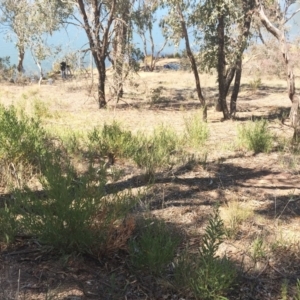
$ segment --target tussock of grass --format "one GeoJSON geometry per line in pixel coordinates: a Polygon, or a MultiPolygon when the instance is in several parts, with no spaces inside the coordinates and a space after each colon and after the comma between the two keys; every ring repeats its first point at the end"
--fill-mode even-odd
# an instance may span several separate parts
{"type": "Polygon", "coordinates": [[[267,253],[267,250],[264,238],[259,236],[252,241],[250,249],[250,253],[252,257],[255,262],[260,259],[265,258],[267,253]]]}
{"type": "Polygon", "coordinates": [[[226,235],[230,238],[236,238],[236,237],[239,232],[240,226],[245,222],[251,218],[253,217],[254,213],[253,209],[243,203],[237,202],[239,201],[233,200],[235,201],[230,201],[227,205],[227,206],[220,208],[220,214],[222,219],[224,220],[225,228],[226,235]]]}
{"type": "Polygon", "coordinates": [[[268,153],[271,150],[273,142],[273,136],[268,128],[268,122],[265,120],[258,120],[260,121],[249,122],[244,125],[238,127],[238,144],[241,146],[246,148],[247,150],[254,151],[254,153],[264,152],[268,153]]]}
{"type": "Polygon", "coordinates": [[[202,111],[197,112],[199,113],[194,114],[191,116],[184,119],[185,127],[185,135],[184,142],[189,144],[191,146],[197,148],[201,147],[205,143],[208,138],[209,134],[208,126],[207,125],[203,120],[202,115],[202,111]]]}

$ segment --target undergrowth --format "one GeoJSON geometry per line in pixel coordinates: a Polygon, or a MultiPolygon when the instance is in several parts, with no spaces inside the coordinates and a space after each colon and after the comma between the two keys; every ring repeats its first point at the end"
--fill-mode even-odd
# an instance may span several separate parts
{"type": "Polygon", "coordinates": [[[149,271],[156,275],[162,274],[166,267],[173,259],[180,241],[179,235],[169,229],[163,220],[153,219],[144,219],[138,223],[137,233],[129,242],[129,252],[131,263],[135,268],[149,271]]]}
{"type": "Polygon", "coordinates": [[[198,113],[184,119],[185,129],[185,133],[184,142],[193,147],[198,148],[204,145],[209,136],[209,130],[206,122],[203,121],[202,113],[200,110],[198,113]]]}
{"type": "Polygon", "coordinates": [[[273,136],[270,131],[268,127],[268,122],[265,120],[257,120],[253,122],[250,121],[244,125],[238,127],[238,144],[241,146],[246,147],[247,150],[254,151],[254,153],[264,152],[268,153],[271,150],[273,141],[273,136]]]}
{"type": "Polygon", "coordinates": [[[130,208],[135,204],[135,198],[130,193],[119,195],[107,196],[104,187],[106,183],[106,172],[94,164],[93,160],[89,160],[87,170],[83,173],[79,174],[72,164],[71,160],[62,149],[55,146],[40,125],[38,120],[30,119],[24,116],[18,117],[15,109],[11,108],[7,109],[0,107],[0,140],[2,144],[0,160],[1,166],[14,166],[15,178],[21,178],[22,169],[15,170],[19,165],[26,164],[36,171],[31,174],[42,187],[38,190],[26,184],[11,186],[14,201],[5,200],[0,209],[0,239],[8,243],[14,240],[16,233],[34,237],[42,244],[50,245],[62,253],[70,253],[74,252],[82,253],[89,252],[98,256],[107,249],[111,249],[113,244],[109,235],[123,232],[127,238],[120,238],[118,243],[113,245],[119,248],[125,247],[127,240],[134,228],[134,224],[126,221],[130,208]]]}
{"type": "Polygon", "coordinates": [[[99,154],[103,157],[105,156],[110,157],[113,163],[115,158],[125,158],[130,159],[136,163],[138,167],[143,168],[148,179],[153,179],[156,171],[160,168],[171,166],[174,164],[173,156],[178,148],[179,138],[174,131],[169,128],[162,126],[155,129],[152,135],[145,135],[140,132],[134,135],[129,131],[122,129],[119,123],[114,122],[112,125],[105,124],[102,129],[95,128],[89,135],[89,155],[99,154]]]}
{"type": "Polygon", "coordinates": [[[175,268],[174,280],[177,287],[190,290],[192,292],[196,299],[221,299],[227,299],[225,296],[226,294],[234,284],[237,274],[236,270],[232,262],[225,256],[221,258],[217,255],[217,251],[224,239],[225,232],[223,222],[220,217],[218,208],[214,212],[210,217],[202,239],[198,254],[192,254],[184,253],[177,261],[175,268]]]}

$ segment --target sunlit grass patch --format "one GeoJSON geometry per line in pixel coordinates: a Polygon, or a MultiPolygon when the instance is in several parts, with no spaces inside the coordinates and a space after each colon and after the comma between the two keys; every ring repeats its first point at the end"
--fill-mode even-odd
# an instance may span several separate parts
{"type": "Polygon", "coordinates": [[[271,149],[273,144],[273,136],[270,131],[268,127],[268,121],[264,120],[257,120],[253,122],[251,120],[244,125],[238,127],[238,144],[241,146],[246,148],[247,150],[254,151],[254,153],[264,152],[268,153],[271,149]]]}
{"type": "Polygon", "coordinates": [[[193,147],[198,148],[202,146],[207,140],[209,136],[209,130],[207,125],[208,124],[203,121],[202,114],[202,110],[199,110],[198,112],[184,119],[185,129],[185,131],[183,141],[193,147]]]}
{"type": "Polygon", "coordinates": [[[222,219],[224,220],[225,228],[226,235],[230,238],[236,238],[239,232],[240,228],[240,226],[254,216],[254,212],[253,208],[249,207],[246,203],[242,203],[236,200],[232,200],[234,201],[229,201],[227,205],[220,208],[220,214],[222,219]]]}

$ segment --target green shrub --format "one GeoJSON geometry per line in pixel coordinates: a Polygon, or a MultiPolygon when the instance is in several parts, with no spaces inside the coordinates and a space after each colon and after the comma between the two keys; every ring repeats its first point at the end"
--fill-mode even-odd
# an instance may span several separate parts
{"type": "Polygon", "coordinates": [[[86,144],[86,138],[82,132],[72,131],[63,131],[65,132],[61,132],[57,133],[58,137],[62,142],[69,154],[73,154],[78,155],[82,154],[84,151],[84,147],[86,144]]]}
{"type": "Polygon", "coordinates": [[[131,153],[132,149],[132,145],[134,141],[134,139],[130,131],[122,130],[120,126],[121,125],[114,121],[112,125],[105,124],[101,130],[95,128],[88,136],[90,143],[90,151],[99,151],[101,155],[117,155],[121,157],[129,157],[131,153]]]}
{"type": "Polygon", "coordinates": [[[282,282],[281,287],[281,299],[283,300],[287,300],[288,298],[288,281],[286,279],[282,282]]]}
{"type": "Polygon", "coordinates": [[[192,254],[188,252],[188,249],[186,249],[177,257],[174,263],[174,285],[175,289],[177,289],[181,291],[189,292],[191,288],[191,281],[195,276],[195,269],[196,263],[194,263],[198,261],[198,255],[196,254],[192,254]]]}
{"type": "Polygon", "coordinates": [[[174,131],[166,127],[161,126],[156,129],[153,134],[149,136],[139,133],[135,136],[129,131],[122,130],[119,124],[114,122],[112,125],[104,125],[102,130],[95,129],[88,135],[89,141],[89,153],[93,155],[109,156],[112,155],[126,158],[130,158],[140,167],[144,168],[149,179],[154,177],[154,174],[157,168],[169,166],[172,162],[173,155],[179,145],[178,138],[174,131]]]}
{"type": "Polygon", "coordinates": [[[89,170],[84,174],[78,177],[72,166],[67,162],[61,163],[61,158],[58,153],[56,154],[50,153],[43,158],[43,175],[40,179],[43,187],[43,193],[38,193],[29,189],[21,190],[16,190],[14,194],[16,200],[14,208],[18,215],[18,229],[22,232],[36,237],[41,243],[50,245],[62,253],[70,253],[74,252],[81,253],[92,253],[95,251],[97,255],[102,252],[107,248],[107,241],[109,241],[117,222],[124,219],[134,204],[134,199],[126,194],[124,197],[113,195],[111,199],[104,197],[105,193],[104,186],[106,181],[105,170],[98,172],[91,165],[89,170]]]}
{"type": "Polygon", "coordinates": [[[184,119],[186,133],[186,137],[187,143],[191,146],[195,147],[199,147],[203,145],[206,141],[208,139],[209,133],[208,127],[206,123],[203,121],[202,117],[202,113],[198,112],[198,113],[193,115],[193,116],[184,119]]]}
{"type": "Polygon", "coordinates": [[[254,153],[265,152],[270,152],[272,145],[273,137],[268,128],[268,122],[265,120],[258,120],[260,121],[249,122],[245,125],[238,127],[238,140],[240,145],[245,147],[249,150],[256,152],[254,153]]]}
{"type": "Polygon", "coordinates": [[[33,107],[34,115],[38,118],[47,118],[51,117],[51,114],[49,108],[49,104],[48,104],[40,99],[36,97],[35,96],[33,103],[33,107]]]}
{"type": "Polygon", "coordinates": [[[177,261],[175,268],[175,282],[178,287],[183,288],[189,288],[197,299],[205,299],[209,300],[218,299],[228,299],[223,296],[230,288],[233,284],[236,277],[236,272],[232,262],[225,257],[219,258],[216,253],[221,243],[222,243],[225,232],[223,223],[219,215],[219,211],[215,210],[214,214],[210,218],[204,234],[198,254],[185,254],[177,261]]]}
{"type": "Polygon", "coordinates": [[[180,242],[179,236],[170,230],[164,222],[165,221],[154,219],[147,219],[140,223],[136,238],[131,239],[129,243],[129,252],[132,265],[136,268],[147,270],[156,275],[162,273],[167,264],[171,262],[175,256],[176,250],[180,242]]]}
{"type": "Polygon", "coordinates": [[[258,237],[252,242],[251,247],[251,252],[252,258],[256,261],[262,258],[266,257],[266,248],[264,242],[264,240],[260,237],[258,237]]]}
{"type": "Polygon", "coordinates": [[[23,115],[18,119],[16,109],[12,107],[6,108],[0,105],[0,160],[4,160],[10,163],[26,162],[33,165],[38,165],[38,157],[42,156],[46,151],[44,140],[46,135],[39,122],[39,121],[29,118],[23,115]]]}
{"type": "Polygon", "coordinates": [[[40,179],[43,187],[43,191],[42,195],[27,188],[24,190],[15,190],[15,197],[17,205],[22,208],[21,213],[22,217],[19,217],[19,228],[27,234],[36,236],[41,242],[52,246],[60,251],[69,252],[75,251],[82,252],[86,251],[92,244],[95,237],[91,229],[93,219],[92,218],[99,207],[101,198],[105,192],[100,189],[92,194],[89,190],[89,180],[88,175],[82,176],[75,181],[75,172],[69,164],[62,167],[60,159],[54,155],[48,154],[43,160],[43,175],[40,179]]]}
{"type": "Polygon", "coordinates": [[[149,178],[150,179],[154,177],[155,172],[158,168],[162,168],[168,166],[173,163],[172,160],[173,156],[178,146],[178,138],[174,131],[164,126],[160,126],[154,131],[153,135],[148,137],[144,136],[140,133],[135,138],[135,143],[133,147],[134,151],[132,155],[132,159],[136,162],[139,167],[145,168],[146,173],[149,178]]]}
{"type": "Polygon", "coordinates": [[[0,80],[4,79],[5,80],[7,81],[11,79],[15,73],[16,65],[12,65],[10,61],[10,57],[8,56],[4,57],[0,57],[0,80]]]}
{"type": "Polygon", "coordinates": [[[158,86],[157,88],[151,89],[150,94],[150,103],[152,104],[156,104],[164,101],[165,99],[162,95],[164,88],[163,86],[158,86]]]}
{"type": "MultiPolygon", "coordinates": [[[[108,248],[107,243],[112,244],[109,248],[125,245],[127,240],[120,236],[118,245],[109,237],[116,234],[115,229],[119,235],[130,235],[130,230],[125,230],[122,234],[122,227],[119,223],[124,220],[135,199],[129,195],[113,195],[109,199],[104,189],[106,181],[106,170],[95,166],[92,159],[89,163],[89,167],[84,173],[79,175],[72,165],[70,159],[65,152],[55,148],[40,126],[39,122],[24,116],[17,118],[16,112],[13,108],[5,109],[0,106],[0,135],[1,151],[0,162],[15,166],[22,163],[32,164],[38,167],[36,179],[41,185],[41,191],[32,190],[27,185],[21,186],[14,190],[14,200],[0,208],[0,240],[8,242],[12,241],[17,232],[34,236],[42,243],[52,246],[60,252],[100,252],[108,248]]],[[[16,167],[13,172],[17,173],[16,167]]]]}
{"type": "Polygon", "coordinates": [[[296,286],[296,291],[295,300],[300,300],[300,279],[297,279],[296,286]]]}
{"type": "Polygon", "coordinates": [[[0,208],[0,241],[8,244],[12,242],[13,241],[15,236],[18,232],[18,222],[16,219],[17,211],[15,206],[11,207],[11,205],[8,206],[7,202],[5,200],[3,207],[0,208]]]}

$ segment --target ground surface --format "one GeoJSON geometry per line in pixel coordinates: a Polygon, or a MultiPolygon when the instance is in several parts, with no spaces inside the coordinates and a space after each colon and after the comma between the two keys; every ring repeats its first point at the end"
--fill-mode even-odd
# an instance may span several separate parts
{"type": "MultiPolygon", "coordinates": [[[[208,216],[214,204],[219,202],[224,220],[230,219],[229,214],[237,210],[251,211],[250,217],[239,225],[235,238],[229,239],[221,246],[220,253],[225,253],[244,268],[239,285],[228,297],[232,299],[281,299],[281,286],[286,278],[292,287],[300,276],[300,230],[300,169],[299,156],[285,150],[256,155],[236,147],[237,126],[256,116],[266,116],[271,122],[270,128],[279,137],[291,138],[293,130],[279,121],[282,114],[291,106],[286,93],[286,82],[278,79],[264,80],[258,90],[251,88],[251,77],[244,78],[238,102],[238,111],[235,121],[222,121],[222,114],[214,111],[213,102],[217,94],[216,76],[203,75],[201,79],[206,98],[210,105],[208,112],[209,140],[206,145],[207,159],[201,164],[190,164],[159,175],[148,196],[151,213],[164,219],[185,232],[190,251],[197,251],[208,216]],[[264,242],[263,254],[253,259],[253,244],[260,237],[264,242]]],[[[198,111],[200,106],[195,94],[192,73],[180,71],[142,72],[125,87],[125,97],[117,106],[112,99],[107,110],[99,110],[95,98],[89,77],[66,81],[56,80],[53,85],[32,86],[1,85],[0,100],[4,105],[15,104],[31,114],[32,101],[43,101],[51,111],[52,117],[43,119],[44,126],[60,133],[72,130],[84,131],[117,119],[124,127],[134,131],[149,131],[159,124],[167,124],[179,131],[183,130],[185,117],[198,111]],[[150,102],[153,88],[163,87],[159,100],[150,102]]],[[[59,256],[49,248],[41,248],[37,242],[20,237],[12,248],[2,247],[0,257],[0,299],[7,299],[159,299],[194,299],[189,295],[174,292],[168,281],[155,279],[147,274],[134,273],[124,261],[125,252],[113,253],[99,261],[91,257],[59,256]]],[[[116,167],[124,170],[125,176],[115,183],[109,183],[120,189],[131,188],[143,188],[143,181],[138,180],[142,170],[128,166],[126,162],[117,159],[116,167]]],[[[5,187],[1,187],[2,194],[6,193],[5,187]]]]}

